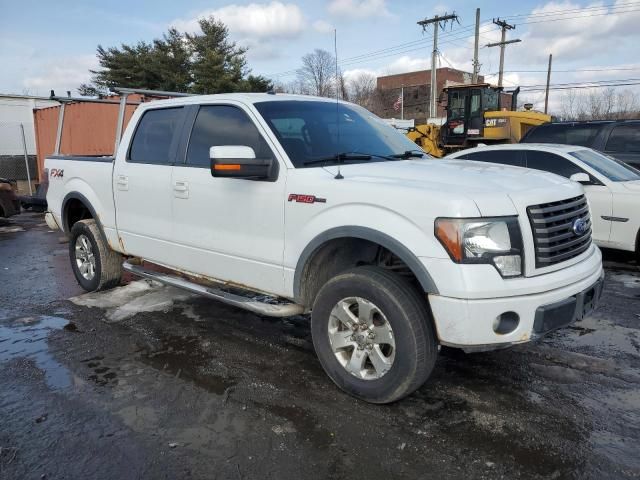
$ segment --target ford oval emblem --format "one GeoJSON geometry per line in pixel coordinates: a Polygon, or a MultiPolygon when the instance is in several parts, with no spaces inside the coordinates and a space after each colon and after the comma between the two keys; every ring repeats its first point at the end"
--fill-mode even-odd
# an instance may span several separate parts
{"type": "Polygon", "coordinates": [[[577,218],[574,222],[572,226],[572,229],[574,233],[578,236],[582,236],[583,235],[587,232],[588,228],[587,222],[582,218],[577,218]]]}

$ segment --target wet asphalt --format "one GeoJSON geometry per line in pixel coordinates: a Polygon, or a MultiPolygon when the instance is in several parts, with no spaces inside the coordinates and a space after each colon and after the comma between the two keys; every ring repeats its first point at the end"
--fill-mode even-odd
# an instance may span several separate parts
{"type": "Polygon", "coordinates": [[[66,245],[58,232],[49,231],[40,214],[27,213],[0,224],[0,479],[199,479],[456,478],[487,479],[640,478],[640,270],[630,257],[605,251],[607,278],[601,306],[593,315],[538,342],[501,351],[467,355],[454,350],[443,350],[432,378],[415,394],[391,406],[373,406],[347,396],[335,388],[315,359],[307,318],[268,319],[141,280],[101,294],[83,295],[71,273],[66,245]]]}

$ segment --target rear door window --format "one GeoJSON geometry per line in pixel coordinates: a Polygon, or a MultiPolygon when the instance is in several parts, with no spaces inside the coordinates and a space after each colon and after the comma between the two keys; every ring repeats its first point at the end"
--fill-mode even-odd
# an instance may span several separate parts
{"type": "Polygon", "coordinates": [[[565,158],[549,152],[529,150],[526,151],[527,163],[527,168],[535,169],[553,173],[567,178],[576,173],[587,173],[578,166],[565,158]]]}
{"type": "Polygon", "coordinates": [[[620,125],[613,128],[608,139],[605,147],[605,151],[619,153],[640,153],[640,123],[636,124],[620,125]]]}
{"type": "Polygon", "coordinates": [[[256,158],[274,158],[271,150],[254,123],[244,111],[234,106],[224,105],[204,105],[199,109],[191,135],[187,152],[187,165],[205,167],[209,168],[210,164],[209,149],[213,146],[247,146],[253,148],[256,158]]]}
{"type": "Polygon", "coordinates": [[[488,150],[486,151],[475,152],[466,154],[458,158],[464,158],[469,160],[513,166],[525,167],[525,159],[522,151],[514,150],[488,150]]]}
{"type": "Polygon", "coordinates": [[[131,145],[128,158],[129,162],[167,165],[174,163],[179,134],[183,124],[184,114],[184,107],[155,109],[145,111],[137,126],[131,145]]]}
{"type": "Polygon", "coordinates": [[[594,124],[549,124],[536,127],[530,131],[523,141],[526,143],[553,143],[586,146],[592,145],[601,127],[600,125],[594,124]]]}

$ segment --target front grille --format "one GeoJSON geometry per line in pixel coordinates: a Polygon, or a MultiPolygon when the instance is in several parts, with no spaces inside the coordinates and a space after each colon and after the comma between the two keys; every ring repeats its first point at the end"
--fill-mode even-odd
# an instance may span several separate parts
{"type": "Polygon", "coordinates": [[[533,234],[535,250],[535,258],[536,268],[547,267],[567,260],[576,257],[588,249],[591,243],[591,219],[586,198],[582,195],[574,198],[527,207],[527,211],[533,234]],[[574,232],[574,224],[580,218],[586,221],[586,232],[580,235],[574,232]]]}

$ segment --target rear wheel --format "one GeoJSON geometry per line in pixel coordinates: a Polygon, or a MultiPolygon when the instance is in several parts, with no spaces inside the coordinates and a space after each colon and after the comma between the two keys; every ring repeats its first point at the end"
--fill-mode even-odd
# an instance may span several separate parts
{"type": "Polygon", "coordinates": [[[355,268],[337,276],[325,284],[318,294],[312,310],[312,332],[314,346],[323,368],[336,385],[351,395],[373,403],[390,403],[412,393],[424,383],[433,369],[437,354],[437,342],[426,301],[410,283],[398,275],[380,268],[365,266],[355,268]]]}
{"type": "Polygon", "coordinates": [[[69,253],[72,267],[75,277],[82,288],[87,291],[103,290],[114,287],[120,283],[122,270],[122,256],[111,250],[104,240],[94,220],[89,219],[76,222],[71,229],[71,236],[69,244],[69,253]]]}

